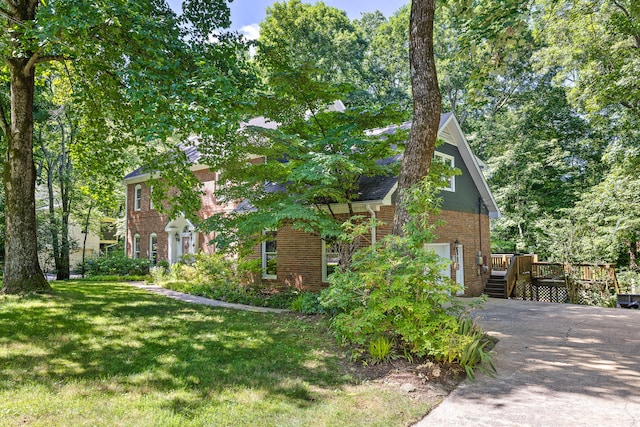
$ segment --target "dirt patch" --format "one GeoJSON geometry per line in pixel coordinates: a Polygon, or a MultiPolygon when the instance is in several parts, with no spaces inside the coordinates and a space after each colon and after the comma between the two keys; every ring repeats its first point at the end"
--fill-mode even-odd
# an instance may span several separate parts
{"type": "Polygon", "coordinates": [[[350,363],[349,369],[356,377],[360,378],[365,382],[371,382],[384,388],[402,392],[412,399],[417,399],[427,403],[432,407],[438,405],[465,377],[463,371],[457,366],[443,366],[428,360],[410,362],[404,359],[399,359],[393,361],[371,365],[360,363],[350,363]]]}

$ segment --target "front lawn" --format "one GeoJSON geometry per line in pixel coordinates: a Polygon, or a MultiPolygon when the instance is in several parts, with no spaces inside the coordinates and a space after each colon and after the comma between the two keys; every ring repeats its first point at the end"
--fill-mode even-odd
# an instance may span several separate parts
{"type": "Polygon", "coordinates": [[[403,426],[417,420],[429,410],[427,404],[369,382],[361,383],[353,376],[322,320],[283,315],[237,311],[186,304],[117,283],[66,282],[53,284],[54,294],[24,297],[0,296],[0,425],[63,426],[191,426],[292,426],[353,426],[362,425],[403,426]]]}

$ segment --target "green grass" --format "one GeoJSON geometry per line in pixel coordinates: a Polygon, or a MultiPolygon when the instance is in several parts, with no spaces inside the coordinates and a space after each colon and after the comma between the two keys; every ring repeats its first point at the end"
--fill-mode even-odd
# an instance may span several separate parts
{"type": "Polygon", "coordinates": [[[382,389],[371,383],[359,383],[352,375],[321,320],[299,319],[294,316],[245,312],[190,305],[145,292],[124,284],[110,283],[67,282],[54,284],[54,294],[22,297],[0,296],[0,426],[65,426],[308,426],[407,425],[428,411],[426,404],[408,399],[400,393],[382,389]]]}

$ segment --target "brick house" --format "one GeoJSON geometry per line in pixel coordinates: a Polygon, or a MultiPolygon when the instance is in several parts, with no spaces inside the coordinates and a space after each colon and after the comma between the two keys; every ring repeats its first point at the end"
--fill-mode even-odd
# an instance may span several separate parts
{"type": "MultiPolygon", "coordinates": [[[[436,229],[437,239],[426,246],[441,256],[454,262],[442,272],[464,286],[464,295],[475,296],[481,293],[489,276],[488,263],[490,259],[490,217],[497,217],[499,213],[496,203],[483,176],[478,159],[473,154],[453,113],[442,114],[438,135],[445,143],[436,148],[435,157],[461,170],[462,174],[451,178],[449,187],[442,190],[441,218],[445,223],[436,229]]],[[[149,199],[148,176],[136,171],[125,177],[127,200],[127,233],[125,249],[128,256],[167,260],[172,264],[185,254],[201,251],[209,253],[216,249],[207,243],[212,236],[201,234],[185,217],[171,220],[153,209],[149,199]]],[[[327,277],[336,265],[337,255],[319,236],[286,227],[270,234],[270,238],[256,249],[256,256],[263,261],[263,282],[286,286],[296,286],[316,290],[327,287],[327,277]]],[[[352,203],[355,214],[373,216],[385,223],[371,231],[370,241],[376,241],[390,233],[393,220],[397,176],[365,177],[360,180],[360,197],[352,203]]],[[[217,173],[198,163],[199,155],[195,149],[189,149],[187,154],[193,165],[191,169],[201,182],[205,193],[199,216],[204,219],[214,214],[234,210],[236,206],[225,201],[216,200],[215,193],[217,173]]],[[[395,132],[399,128],[408,129],[410,122],[402,125],[373,130],[372,134],[381,136],[395,132]]],[[[331,207],[336,214],[347,214],[346,205],[336,205],[331,207]]]]}

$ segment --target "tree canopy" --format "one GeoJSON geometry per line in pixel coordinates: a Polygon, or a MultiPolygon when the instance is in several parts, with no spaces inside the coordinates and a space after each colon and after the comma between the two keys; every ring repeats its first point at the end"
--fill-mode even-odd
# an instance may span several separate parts
{"type": "MultiPolygon", "coordinates": [[[[178,17],[164,1],[146,0],[138,1],[80,2],[63,0],[46,2],[6,0],[2,2],[5,30],[0,37],[0,51],[7,65],[1,69],[7,90],[0,95],[0,124],[9,153],[5,165],[6,226],[4,292],[26,292],[48,289],[37,260],[34,202],[33,126],[33,106],[37,80],[52,62],[62,63],[70,86],[73,109],[79,119],[79,128],[71,154],[77,161],[77,165],[93,174],[119,178],[123,175],[125,152],[136,153],[151,170],[164,155],[175,157],[179,151],[175,142],[192,133],[200,134],[204,144],[232,135],[243,115],[246,91],[253,83],[251,67],[246,65],[245,49],[236,36],[218,32],[215,41],[211,40],[214,30],[229,26],[229,11],[224,0],[188,0],[184,2],[184,13],[178,17]]],[[[180,174],[170,174],[183,165],[175,162],[164,162],[168,184],[182,189],[181,210],[194,208],[183,180],[174,179],[180,174]]]]}

